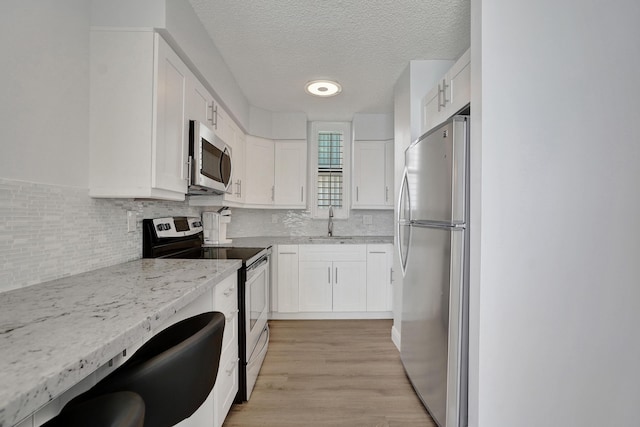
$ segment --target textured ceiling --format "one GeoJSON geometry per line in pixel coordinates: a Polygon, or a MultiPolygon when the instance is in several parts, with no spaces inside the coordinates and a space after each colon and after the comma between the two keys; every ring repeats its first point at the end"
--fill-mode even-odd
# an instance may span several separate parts
{"type": "Polygon", "coordinates": [[[351,120],[354,113],[387,113],[393,110],[393,86],[411,59],[455,59],[470,46],[470,0],[189,0],[251,104],[257,107],[278,112],[305,112],[310,120],[351,120]],[[343,86],[342,94],[329,98],[313,98],[303,90],[307,81],[325,78],[336,80],[343,86]]]}

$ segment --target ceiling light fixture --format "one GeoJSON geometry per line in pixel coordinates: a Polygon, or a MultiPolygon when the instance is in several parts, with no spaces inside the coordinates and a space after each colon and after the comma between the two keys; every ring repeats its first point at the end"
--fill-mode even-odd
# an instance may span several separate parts
{"type": "Polygon", "coordinates": [[[324,97],[328,97],[333,96],[338,94],[343,90],[340,84],[334,81],[326,80],[316,80],[308,82],[305,86],[305,90],[310,94],[315,96],[324,97]]]}

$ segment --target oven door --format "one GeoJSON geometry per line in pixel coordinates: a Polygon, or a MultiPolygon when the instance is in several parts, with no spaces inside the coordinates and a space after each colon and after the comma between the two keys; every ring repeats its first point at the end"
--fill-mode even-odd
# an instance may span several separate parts
{"type": "Polygon", "coordinates": [[[251,265],[247,267],[245,287],[245,314],[246,336],[246,356],[252,355],[260,336],[264,329],[267,322],[268,310],[269,284],[269,257],[265,256],[251,265]]]}

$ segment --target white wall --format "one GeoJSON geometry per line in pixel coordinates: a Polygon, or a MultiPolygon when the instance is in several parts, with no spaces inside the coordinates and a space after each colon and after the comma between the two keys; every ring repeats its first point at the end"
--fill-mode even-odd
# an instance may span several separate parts
{"type": "Polygon", "coordinates": [[[169,215],[198,215],[200,210],[181,202],[162,202],[107,199],[92,199],[88,195],[89,129],[89,32],[91,20],[90,2],[85,0],[11,0],[2,2],[0,17],[0,49],[2,56],[0,79],[3,83],[0,110],[0,292],[131,260],[141,257],[141,219],[169,215]],[[138,222],[136,232],[126,232],[126,214],[128,210],[136,212],[138,222]]]}
{"type": "Polygon", "coordinates": [[[640,3],[634,0],[571,2],[515,0],[493,0],[474,5],[472,23],[481,18],[481,28],[472,31],[473,45],[481,47],[472,60],[472,74],[481,73],[481,80],[474,78],[472,113],[481,109],[482,129],[471,143],[481,145],[480,156],[473,159],[482,202],[473,213],[473,224],[481,223],[479,250],[472,283],[473,327],[479,334],[472,350],[473,387],[470,425],[483,427],[584,426],[638,426],[638,397],[640,346],[636,330],[640,322],[640,234],[634,224],[640,213],[640,129],[637,122],[640,115],[640,26],[640,3]],[[481,57],[481,71],[476,60],[481,57]]]}
{"type": "Polygon", "coordinates": [[[353,125],[354,141],[363,140],[389,140],[394,138],[394,121],[393,114],[385,114],[381,113],[377,114],[371,113],[355,113],[352,122],[353,125]]]}
{"type": "Polygon", "coordinates": [[[224,60],[188,1],[176,0],[108,0],[91,0],[91,25],[107,27],[146,27],[158,29],[162,34],[204,84],[216,97],[226,110],[243,129],[249,129],[249,104],[246,98],[224,60]]]}
{"type": "Polygon", "coordinates": [[[0,74],[3,89],[0,98],[0,177],[32,182],[53,183],[70,186],[84,187],[88,185],[89,82],[88,75],[89,36],[88,32],[89,6],[85,0],[58,1],[54,0],[11,0],[3,2],[0,17],[0,51],[2,55],[0,74]]]}

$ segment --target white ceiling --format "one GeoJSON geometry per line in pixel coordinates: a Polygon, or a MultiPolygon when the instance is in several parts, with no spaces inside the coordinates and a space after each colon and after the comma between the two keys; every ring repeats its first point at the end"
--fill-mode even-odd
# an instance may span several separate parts
{"type": "Polygon", "coordinates": [[[189,0],[250,103],[257,107],[276,112],[305,112],[310,120],[351,120],[354,113],[390,113],[393,109],[393,86],[411,59],[455,59],[470,46],[470,0],[189,0]],[[329,98],[314,98],[304,91],[305,82],[326,78],[336,80],[343,86],[342,94],[329,98]]]}

